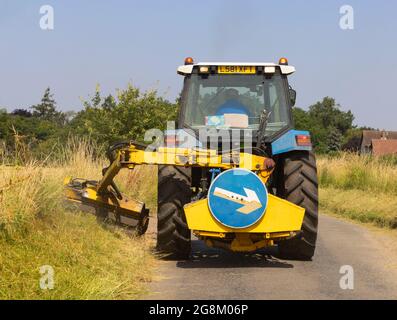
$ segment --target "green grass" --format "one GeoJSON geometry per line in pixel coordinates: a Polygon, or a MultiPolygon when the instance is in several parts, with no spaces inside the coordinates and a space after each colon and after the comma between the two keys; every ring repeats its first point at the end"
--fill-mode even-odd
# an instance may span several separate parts
{"type": "Polygon", "coordinates": [[[49,219],[39,220],[32,226],[32,230],[23,236],[12,239],[0,239],[1,254],[0,259],[0,299],[131,299],[138,298],[146,292],[146,284],[151,278],[152,259],[150,255],[149,244],[142,239],[131,239],[121,232],[106,230],[97,223],[93,216],[69,212],[60,212],[49,219]],[[54,290],[42,290],[39,286],[40,277],[39,268],[44,265],[51,265],[54,269],[54,290]]]}
{"type": "Polygon", "coordinates": [[[339,215],[351,219],[359,221],[363,223],[370,223],[380,227],[384,227],[393,229],[397,228],[397,198],[384,193],[369,193],[365,191],[357,190],[344,190],[332,188],[320,188],[320,201],[321,211],[339,215]]]}
{"type": "Polygon", "coordinates": [[[367,156],[360,156],[353,154],[340,153],[337,157],[327,157],[323,156],[318,158],[318,171],[320,186],[320,210],[362,222],[393,229],[397,228],[397,162],[396,157],[378,158],[367,156]]]}
{"type": "MultiPolygon", "coordinates": [[[[44,165],[35,163],[22,167],[12,167],[0,166],[0,299],[133,299],[138,298],[147,291],[147,282],[151,281],[152,271],[155,261],[151,252],[152,242],[146,239],[130,237],[119,228],[102,226],[97,223],[94,216],[80,212],[73,206],[65,206],[63,192],[63,177],[70,175],[77,177],[98,178],[105,161],[100,160],[93,162],[90,148],[83,143],[68,147],[63,161],[44,165]],[[39,286],[40,277],[39,268],[44,265],[53,266],[55,285],[53,290],[42,290],[39,286]]],[[[127,190],[135,189],[145,191],[147,186],[143,185],[144,180],[139,180],[129,186],[133,181],[124,180],[123,188],[127,190]]],[[[153,169],[142,168],[140,173],[133,174],[142,177],[150,176],[153,169]]],[[[147,198],[153,198],[153,194],[148,193],[147,198]]],[[[152,199],[151,205],[156,201],[152,199]]]]}

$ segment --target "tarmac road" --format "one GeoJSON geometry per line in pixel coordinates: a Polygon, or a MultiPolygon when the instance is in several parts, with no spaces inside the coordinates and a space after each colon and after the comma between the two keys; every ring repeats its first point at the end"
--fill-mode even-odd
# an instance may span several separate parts
{"type": "Polygon", "coordinates": [[[193,258],[189,261],[161,261],[157,271],[158,279],[152,282],[151,293],[144,299],[187,299],[191,300],[202,299],[292,299],[397,299],[397,237],[396,232],[375,229],[323,215],[320,219],[318,245],[313,261],[306,262],[281,260],[275,257],[278,249],[274,248],[260,251],[254,254],[238,254],[207,248],[201,241],[193,240],[193,258]],[[352,266],[354,273],[354,289],[343,290],[340,286],[341,273],[340,268],[346,265],[352,266]]]}

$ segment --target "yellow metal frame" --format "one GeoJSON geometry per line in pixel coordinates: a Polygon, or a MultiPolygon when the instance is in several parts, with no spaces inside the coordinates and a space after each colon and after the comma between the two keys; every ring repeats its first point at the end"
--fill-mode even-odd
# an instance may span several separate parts
{"type": "Polygon", "coordinates": [[[98,186],[88,184],[84,187],[73,186],[76,181],[69,177],[66,177],[64,183],[67,187],[65,190],[65,194],[68,199],[72,201],[95,207],[101,207],[107,209],[108,211],[117,213],[121,215],[129,216],[138,220],[145,207],[143,202],[138,201],[133,199],[127,199],[124,195],[123,199],[118,199],[117,196],[112,193],[108,192],[100,195],[97,190],[98,186]]]}
{"type": "MultiPolygon", "coordinates": [[[[177,148],[160,148],[156,152],[142,150],[133,144],[115,151],[114,160],[105,172],[102,180],[94,184],[87,181],[77,183],[77,179],[65,178],[66,195],[70,200],[79,202],[93,206],[105,208],[112,212],[127,215],[135,219],[139,219],[145,209],[142,202],[128,199],[116,190],[112,180],[122,168],[132,169],[137,165],[147,164],[210,168],[219,168],[223,169],[244,168],[257,173],[261,180],[266,183],[274,168],[267,168],[265,164],[266,157],[254,155],[248,153],[232,152],[225,154],[219,154],[216,150],[177,148]]],[[[184,208],[189,228],[198,236],[203,239],[211,246],[225,246],[234,251],[250,251],[273,244],[275,240],[285,239],[292,236],[301,229],[305,209],[270,194],[266,212],[263,218],[253,226],[243,229],[234,229],[224,226],[214,219],[208,207],[207,199],[188,204],[184,208]]]]}
{"type": "Polygon", "coordinates": [[[113,180],[120,170],[124,168],[132,169],[137,165],[149,164],[162,165],[167,165],[229,169],[238,167],[257,172],[261,179],[266,182],[272,171],[265,168],[265,158],[263,157],[246,153],[233,152],[226,155],[221,155],[215,150],[195,148],[196,149],[180,148],[161,148],[157,151],[150,151],[142,150],[132,143],[130,145],[119,149],[115,151],[114,160],[106,170],[102,179],[95,184],[79,179],[66,178],[64,183],[66,187],[65,195],[68,199],[88,205],[96,207],[101,207],[113,212],[126,215],[132,218],[139,219],[144,209],[144,203],[132,199],[128,199],[123,195],[110,189],[114,184],[113,180]]]}
{"type": "Polygon", "coordinates": [[[230,234],[235,236],[227,247],[233,251],[252,251],[265,246],[273,245],[274,240],[282,240],[293,236],[300,231],[305,212],[305,209],[285,200],[269,194],[268,204],[263,218],[254,225],[243,229],[234,229],[223,225],[216,220],[212,215],[209,208],[207,199],[203,199],[196,202],[190,203],[184,206],[185,214],[189,229],[193,230],[195,234],[206,241],[208,245],[213,246],[219,245],[216,239],[221,240],[229,238],[230,234]]]}
{"type": "Polygon", "coordinates": [[[104,207],[114,211],[122,211],[136,217],[141,213],[142,203],[138,201],[128,199],[123,196],[119,199],[109,190],[114,178],[119,172],[123,168],[133,169],[136,165],[153,164],[158,165],[171,165],[189,167],[196,167],[219,168],[223,169],[242,168],[257,172],[261,179],[266,182],[272,173],[272,169],[265,168],[265,157],[254,155],[247,153],[233,152],[226,155],[221,155],[215,150],[207,149],[169,148],[163,147],[156,151],[150,151],[142,150],[132,143],[130,145],[119,149],[116,152],[114,160],[107,169],[102,179],[95,185],[86,184],[85,188],[77,187],[73,184],[76,180],[69,177],[65,179],[66,193],[67,198],[74,201],[82,202],[89,205],[104,207]]]}
{"type": "Polygon", "coordinates": [[[193,230],[210,232],[215,233],[228,233],[232,232],[253,233],[260,233],[264,234],[269,233],[276,233],[288,231],[300,231],[303,220],[305,209],[285,200],[269,194],[268,203],[267,208],[263,217],[259,222],[247,228],[241,229],[236,229],[225,226],[218,222],[212,215],[209,209],[207,199],[203,199],[196,202],[190,203],[184,206],[184,210],[189,228],[193,230]]]}
{"type": "MultiPolygon", "coordinates": [[[[225,155],[218,154],[216,150],[207,149],[169,148],[163,147],[154,152],[141,150],[132,145],[129,148],[120,150],[115,161],[120,163],[122,167],[132,168],[136,165],[148,164],[165,165],[170,165],[190,167],[202,167],[228,169],[237,168],[243,168],[257,172],[265,183],[273,171],[265,167],[265,162],[266,157],[259,156],[248,153],[233,152],[225,155]]],[[[115,164],[115,170],[119,166],[115,164]]]]}

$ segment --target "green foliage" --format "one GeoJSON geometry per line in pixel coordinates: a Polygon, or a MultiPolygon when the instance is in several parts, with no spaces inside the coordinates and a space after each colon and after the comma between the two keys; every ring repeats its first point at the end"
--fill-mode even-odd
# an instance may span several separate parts
{"type": "Polygon", "coordinates": [[[337,128],[331,127],[329,130],[328,139],[327,143],[328,151],[333,152],[335,152],[341,150],[342,141],[343,137],[342,134],[337,128]]]}
{"type": "Polygon", "coordinates": [[[79,135],[88,135],[93,139],[101,143],[106,143],[128,139],[143,141],[144,135],[146,130],[156,128],[161,130],[165,129],[167,121],[171,121],[176,119],[178,105],[175,103],[171,103],[158,96],[155,91],[151,91],[142,93],[136,88],[130,85],[126,89],[118,91],[116,99],[112,95],[102,98],[98,89],[92,99],[84,102],[84,110],[78,113],[71,123],[72,130],[79,135]]]}
{"type": "Polygon", "coordinates": [[[354,129],[353,124],[354,117],[350,110],[346,112],[340,109],[340,105],[336,104],[334,99],[326,96],[322,101],[310,106],[308,112],[300,108],[294,108],[293,113],[296,129],[301,130],[307,130],[311,132],[313,142],[316,152],[321,153],[335,152],[341,150],[342,146],[347,140],[348,134],[354,129]]]}
{"type": "Polygon", "coordinates": [[[40,103],[31,107],[33,112],[23,109],[17,109],[8,114],[5,110],[0,112],[0,161],[15,164],[22,164],[34,160],[41,159],[45,159],[59,141],[65,141],[68,135],[68,131],[65,113],[56,110],[56,103],[51,93],[49,88],[47,88],[40,103]]]}
{"type": "Polygon", "coordinates": [[[359,151],[361,147],[362,131],[366,129],[362,128],[352,128],[347,131],[344,137],[344,139],[342,148],[344,151],[357,152],[359,151]]]}
{"type": "Polygon", "coordinates": [[[54,99],[53,100],[53,96],[50,92],[50,88],[48,87],[45,91],[45,92],[40,103],[31,107],[32,110],[33,108],[33,116],[42,120],[46,120],[54,122],[58,124],[63,124],[65,121],[65,117],[63,113],[56,110],[56,103],[54,99]]]}
{"type": "Polygon", "coordinates": [[[17,109],[8,114],[5,109],[0,109],[0,161],[15,164],[21,164],[37,159],[41,160],[46,159],[49,155],[56,156],[57,149],[71,136],[88,137],[94,142],[107,145],[117,140],[134,140],[143,141],[145,131],[154,128],[165,130],[166,122],[176,119],[178,103],[172,103],[158,96],[155,91],[141,93],[137,88],[130,85],[124,90],[118,90],[116,99],[111,95],[102,97],[98,87],[93,97],[88,101],[83,102],[84,109],[78,113],[72,112],[61,112],[56,110],[56,103],[48,87],[40,103],[31,107],[32,113],[23,109],[17,109]]]}
{"type": "MultiPolygon", "coordinates": [[[[173,103],[158,96],[156,91],[141,92],[138,88],[128,85],[126,89],[117,91],[116,95],[102,96],[98,86],[92,98],[82,102],[84,109],[79,112],[62,112],[57,110],[55,100],[49,88],[46,89],[40,103],[32,106],[32,112],[24,109],[17,109],[8,114],[5,109],[0,109],[0,161],[4,162],[4,158],[9,154],[7,162],[16,164],[21,163],[34,159],[45,159],[56,151],[57,147],[67,140],[69,136],[88,137],[98,145],[108,145],[116,141],[125,140],[135,140],[143,142],[145,131],[155,128],[161,130],[166,129],[167,121],[176,121],[180,97],[173,103]],[[26,153],[26,147],[30,152],[26,153]]],[[[357,151],[362,130],[353,127],[354,115],[349,111],[342,111],[333,98],[325,97],[322,101],[310,106],[308,111],[298,108],[293,109],[295,124],[296,129],[309,130],[317,153],[328,153],[337,152],[343,148],[353,151],[357,151]]]]}

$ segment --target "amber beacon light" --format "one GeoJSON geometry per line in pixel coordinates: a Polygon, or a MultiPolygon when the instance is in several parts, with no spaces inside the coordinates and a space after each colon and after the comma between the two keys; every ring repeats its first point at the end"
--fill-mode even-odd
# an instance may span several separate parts
{"type": "Polygon", "coordinates": [[[194,61],[192,57],[188,57],[186,58],[184,63],[186,64],[184,65],[191,65],[195,62],[194,61]]]}
{"type": "Polygon", "coordinates": [[[284,58],[280,58],[279,63],[279,65],[288,65],[288,59],[283,57],[284,58]]]}

